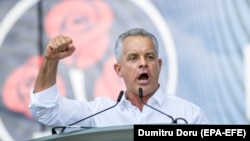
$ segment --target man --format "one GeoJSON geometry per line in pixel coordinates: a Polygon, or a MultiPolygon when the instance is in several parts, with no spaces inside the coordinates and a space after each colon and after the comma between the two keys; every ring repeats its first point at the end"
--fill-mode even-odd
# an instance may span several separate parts
{"type": "Polygon", "coordinates": [[[158,56],[158,45],[156,37],[143,29],[137,28],[128,31],[120,35],[116,43],[115,50],[115,56],[117,61],[114,65],[114,70],[119,77],[123,78],[126,88],[125,93],[121,98],[120,102],[114,107],[99,114],[78,122],[78,121],[101,111],[117,103],[110,98],[98,97],[94,100],[89,102],[85,102],[69,99],[59,96],[56,84],[57,67],[60,59],[70,56],[75,50],[72,40],[68,37],[61,35],[55,37],[48,43],[41,68],[37,77],[34,88],[30,92],[31,101],[29,107],[32,114],[38,121],[48,126],[64,126],[76,124],[80,126],[91,127],[97,127],[123,125],[144,124],[166,124],[177,123],[200,124],[208,123],[206,117],[201,109],[197,105],[172,95],[171,96],[160,90],[159,77],[162,65],[162,60],[158,56]]]}

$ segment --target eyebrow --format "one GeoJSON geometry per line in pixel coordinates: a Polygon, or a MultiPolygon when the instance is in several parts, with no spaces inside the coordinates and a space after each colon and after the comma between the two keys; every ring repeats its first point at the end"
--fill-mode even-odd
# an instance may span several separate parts
{"type": "Polygon", "coordinates": [[[146,55],[156,55],[156,53],[154,52],[150,52],[146,53],[146,55]]]}
{"type": "Polygon", "coordinates": [[[126,56],[128,57],[135,56],[139,56],[138,53],[130,53],[126,56]]]}
{"type": "MultiPolygon", "coordinates": [[[[158,55],[154,52],[146,52],[148,53],[144,54],[144,56],[153,55],[153,56],[157,56],[158,55]]],[[[135,56],[139,56],[138,53],[130,53],[126,56],[128,57],[135,56]]]]}

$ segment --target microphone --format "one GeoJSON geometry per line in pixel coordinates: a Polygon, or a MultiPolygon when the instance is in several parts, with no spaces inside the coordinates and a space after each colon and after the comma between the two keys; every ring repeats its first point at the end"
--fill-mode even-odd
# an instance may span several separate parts
{"type": "Polygon", "coordinates": [[[177,124],[178,122],[178,120],[183,120],[187,125],[188,122],[183,118],[177,118],[175,119],[171,116],[153,107],[144,102],[143,101],[142,97],[143,99],[143,92],[142,88],[138,88],[140,89],[137,91],[139,91],[139,95],[142,103],[147,106],[157,111],[171,119],[173,124],[177,124]]]}
{"type": "Polygon", "coordinates": [[[116,104],[112,106],[98,112],[82,119],[73,123],[72,123],[67,126],[61,126],[53,127],[52,130],[52,134],[57,134],[56,129],[61,128],[62,128],[62,129],[61,133],[62,132],[67,128],[72,128],[76,127],[81,128],[88,128],[86,129],[91,128],[93,127],[88,127],[76,126],[72,126],[78,123],[94,116],[110,109],[115,107],[120,101],[124,93],[124,91],[120,91],[119,96],[118,96],[116,104]]]}

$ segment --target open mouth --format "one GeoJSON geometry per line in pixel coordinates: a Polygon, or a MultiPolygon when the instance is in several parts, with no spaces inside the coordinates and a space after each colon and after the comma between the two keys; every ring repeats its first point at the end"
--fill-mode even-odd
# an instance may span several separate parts
{"type": "Polygon", "coordinates": [[[142,73],[139,77],[138,79],[141,80],[148,80],[149,77],[147,73],[142,73]]]}
{"type": "Polygon", "coordinates": [[[138,79],[138,83],[141,84],[148,84],[149,82],[149,77],[148,73],[143,73],[139,75],[138,79]]]}

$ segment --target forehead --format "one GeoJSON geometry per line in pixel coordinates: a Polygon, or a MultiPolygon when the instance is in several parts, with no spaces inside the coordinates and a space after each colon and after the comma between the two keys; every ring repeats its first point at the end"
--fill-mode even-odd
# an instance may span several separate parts
{"type": "Polygon", "coordinates": [[[155,50],[154,43],[152,39],[150,37],[146,36],[137,35],[135,36],[129,36],[124,39],[122,44],[123,44],[124,51],[131,51],[135,50],[133,51],[140,50],[155,50]]]}

